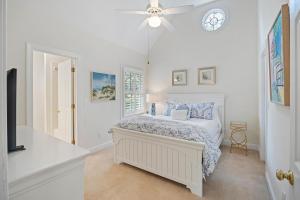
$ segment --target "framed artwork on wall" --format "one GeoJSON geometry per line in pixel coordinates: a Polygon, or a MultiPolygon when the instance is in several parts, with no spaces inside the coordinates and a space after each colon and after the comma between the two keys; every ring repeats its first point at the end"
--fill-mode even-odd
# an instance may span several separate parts
{"type": "Polygon", "coordinates": [[[216,83],[216,67],[209,67],[205,68],[199,68],[198,71],[198,84],[201,85],[215,85],[216,83]]]}
{"type": "Polygon", "coordinates": [[[175,70],[177,71],[173,71],[172,74],[172,85],[175,86],[186,86],[187,84],[187,70],[175,70]]]}
{"type": "Polygon", "coordinates": [[[101,73],[95,72],[91,72],[91,95],[92,101],[111,101],[116,100],[116,75],[112,74],[101,73]]]}
{"type": "Polygon", "coordinates": [[[268,43],[269,65],[270,87],[270,98],[271,102],[286,106],[290,106],[290,25],[289,8],[287,4],[282,6],[281,10],[276,19],[268,35],[268,43]]]}

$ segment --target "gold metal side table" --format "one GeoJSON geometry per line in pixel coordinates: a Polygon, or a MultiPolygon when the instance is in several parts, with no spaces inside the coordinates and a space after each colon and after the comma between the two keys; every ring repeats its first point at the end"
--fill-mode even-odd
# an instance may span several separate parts
{"type": "Polygon", "coordinates": [[[238,148],[244,150],[245,150],[246,156],[248,152],[247,145],[247,136],[246,131],[247,133],[247,122],[239,122],[235,121],[230,123],[231,134],[230,139],[231,142],[230,153],[232,152],[232,148],[238,148]]]}

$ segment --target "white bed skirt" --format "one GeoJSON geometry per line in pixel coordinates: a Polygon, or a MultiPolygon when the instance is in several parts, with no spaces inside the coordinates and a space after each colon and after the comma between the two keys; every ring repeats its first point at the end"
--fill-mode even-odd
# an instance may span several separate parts
{"type": "Polygon", "coordinates": [[[199,197],[203,197],[203,184],[202,161],[202,152],[205,145],[201,143],[188,141],[179,139],[156,135],[139,132],[115,127],[112,129],[112,133],[114,146],[114,162],[119,164],[124,163],[131,165],[166,178],[177,182],[183,184],[199,197]]]}

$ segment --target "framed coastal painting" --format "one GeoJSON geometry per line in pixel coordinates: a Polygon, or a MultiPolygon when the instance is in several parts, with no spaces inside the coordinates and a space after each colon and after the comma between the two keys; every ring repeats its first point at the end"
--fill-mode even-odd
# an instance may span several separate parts
{"type": "Polygon", "coordinates": [[[290,106],[290,24],[289,9],[288,5],[283,5],[280,12],[277,17],[268,35],[268,43],[269,65],[270,87],[270,98],[271,102],[286,106],[290,106]]]}
{"type": "Polygon", "coordinates": [[[172,74],[172,85],[175,86],[186,86],[187,84],[187,70],[175,70],[177,71],[173,71],[172,74]]]}
{"type": "Polygon", "coordinates": [[[201,85],[215,85],[216,83],[216,67],[209,67],[205,68],[199,68],[198,71],[198,84],[201,85]]]}
{"type": "Polygon", "coordinates": [[[116,100],[116,75],[112,74],[101,73],[95,72],[91,72],[91,95],[92,101],[111,101],[116,100]]]}

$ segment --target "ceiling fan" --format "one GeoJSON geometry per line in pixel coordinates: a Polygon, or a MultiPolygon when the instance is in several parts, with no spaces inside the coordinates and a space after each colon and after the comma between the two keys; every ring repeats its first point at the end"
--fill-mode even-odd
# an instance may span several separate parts
{"type": "Polygon", "coordinates": [[[148,0],[150,1],[145,11],[125,10],[117,10],[120,12],[126,14],[132,14],[143,15],[147,16],[147,17],[139,27],[138,29],[140,30],[144,28],[148,25],[153,28],[156,28],[161,26],[161,24],[165,26],[169,31],[174,31],[175,29],[174,27],[164,16],[184,13],[189,11],[195,6],[191,5],[188,5],[170,8],[164,8],[160,5],[158,0],[148,0]]]}

